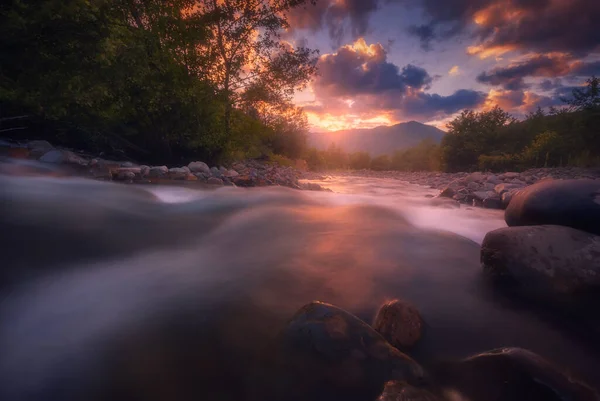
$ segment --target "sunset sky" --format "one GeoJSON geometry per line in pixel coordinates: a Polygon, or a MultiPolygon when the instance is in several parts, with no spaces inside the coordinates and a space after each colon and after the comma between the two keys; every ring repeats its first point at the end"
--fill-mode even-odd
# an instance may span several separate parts
{"type": "Polygon", "coordinates": [[[291,29],[288,39],[295,44],[320,49],[319,74],[305,92],[297,94],[296,103],[304,107],[314,130],[329,130],[384,125],[413,120],[435,125],[443,129],[446,122],[463,109],[485,109],[497,104],[519,117],[537,108],[561,104],[560,98],[593,74],[600,75],[600,0],[318,0],[317,5],[296,9],[290,16],[291,29]]]}

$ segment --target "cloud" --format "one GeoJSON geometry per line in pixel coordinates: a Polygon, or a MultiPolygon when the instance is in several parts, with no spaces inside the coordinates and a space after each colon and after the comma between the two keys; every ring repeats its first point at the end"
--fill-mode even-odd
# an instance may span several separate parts
{"type": "Polygon", "coordinates": [[[354,39],[364,35],[369,31],[369,18],[382,4],[391,2],[396,0],[318,0],[314,5],[309,2],[306,5],[292,9],[288,14],[288,19],[292,30],[303,29],[307,29],[314,32],[322,29],[326,29],[332,39],[339,45],[347,33],[354,39]]]}
{"type": "Polygon", "coordinates": [[[448,74],[451,76],[456,76],[460,74],[460,70],[459,66],[455,65],[449,70],[448,74]]]}
{"type": "Polygon", "coordinates": [[[443,117],[466,108],[473,108],[482,105],[486,97],[485,93],[471,90],[459,90],[448,96],[426,93],[433,80],[429,73],[421,67],[409,64],[401,68],[387,60],[387,52],[381,44],[367,44],[364,39],[359,39],[353,44],[340,47],[337,52],[321,56],[318,66],[320,73],[312,83],[312,88],[317,104],[312,104],[304,109],[312,115],[313,120],[319,115],[325,120],[330,120],[335,116],[356,119],[363,121],[384,116],[392,122],[410,119],[423,119],[443,117]]]}
{"type": "MultiPolygon", "coordinates": [[[[513,63],[506,67],[495,68],[488,72],[484,72],[476,77],[478,82],[495,86],[501,86],[507,90],[517,90],[529,88],[531,86],[525,83],[524,79],[528,77],[536,77],[553,78],[570,76],[571,77],[589,76],[600,73],[600,62],[585,62],[573,59],[570,54],[560,53],[551,53],[547,54],[538,54],[532,55],[513,63]]],[[[552,81],[544,82],[544,86],[541,90],[547,90],[551,89],[552,81]]]]}
{"type": "Polygon", "coordinates": [[[597,51],[600,44],[600,31],[597,27],[597,22],[600,18],[600,1],[596,0],[400,0],[404,4],[421,8],[428,21],[420,31],[424,32],[428,30],[434,33],[423,38],[417,30],[412,33],[424,40],[430,40],[432,36],[439,40],[448,39],[459,33],[468,33],[478,40],[477,46],[482,54],[488,49],[507,49],[528,50],[545,53],[555,51],[572,53],[581,56],[597,51]],[[442,29],[444,34],[435,34],[442,29]]]}
{"type": "Polygon", "coordinates": [[[436,37],[435,31],[433,26],[429,25],[413,25],[408,28],[408,33],[419,38],[420,40],[421,46],[423,50],[427,51],[431,50],[431,43],[436,37]]]}

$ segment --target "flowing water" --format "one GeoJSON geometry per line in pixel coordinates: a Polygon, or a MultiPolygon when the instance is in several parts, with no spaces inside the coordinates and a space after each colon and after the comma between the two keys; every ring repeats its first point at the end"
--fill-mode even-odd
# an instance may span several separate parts
{"type": "Polygon", "coordinates": [[[265,357],[264,349],[298,308],[313,300],[330,302],[370,322],[380,304],[392,298],[408,299],[420,310],[426,323],[426,334],[410,355],[426,366],[505,345],[528,348],[596,384],[600,381],[600,353],[596,346],[580,339],[556,321],[498,296],[485,282],[479,262],[479,244],[488,231],[505,226],[502,212],[447,204],[429,198],[437,191],[389,179],[333,177],[321,183],[334,193],[298,191],[281,188],[220,188],[216,190],[187,186],[129,186],[75,179],[1,176],[0,189],[0,216],[3,263],[0,279],[0,399],[28,400],[113,399],[186,399],[182,394],[201,394],[201,399],[250,399],[247,389],[254,377],[249,372],[265,357]]]}

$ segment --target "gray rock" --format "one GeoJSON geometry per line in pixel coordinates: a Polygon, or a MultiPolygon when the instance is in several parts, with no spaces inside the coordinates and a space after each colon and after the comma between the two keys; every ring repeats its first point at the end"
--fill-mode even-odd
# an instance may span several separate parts
{"type": "Polygon", "coordinates": [[[496,185],[494,183],[490,182],[486,182],[483,187],[483,189],[487,191],[491,191],[494,190],[496,185]]]}
{"type": "Polygon", "coordinates": [[[150,171],[150,167],[145,165],[143,165],[139,167],[140,169],[140,175],[143,177],[148,176],[150,171]]]}
{"type": "Polygon", "coordinates": [[[207,164],[199,161],[195,161],[197,162],[192,162],[188,164],[188,166],[189,170],[193,173],[206,173],[206,174],[210,173],[210,169],[207,164]]]}
{"type": "Polygon", "coordinates": [[[214,177],[210,177],[207,181],[208,184],[213,185],[222,185],[224,184],[222,179],[214,177]]]}
{"type": "Polygon", "coordinates": [[[188,172],[186,169],[180,168],[172,168],[168,170],[168,174],[170,179],[179,180],[184,180],[188,176],[188,172]]]}
{"type": "Polygon", "coordinates": [[[211,173],[213,177],[220,178],[222,174],[220,170],[218,168],[214,167],[210,168],[210,173],[211,173]]]}
{"type": "Polygon", "coordinates": [[[415,385],[422,385],[425,373],[419,364],[392,346],[370,326],[350,313],[335,306],[319,302],[312,302],[299,310],[282,332],[279,357],[289,374],[284,380],[293,400],[373,400],[382,393],[385,383],[391,380],[400,380],[415,385]],[[348,372],[352,372],[353,380],[348,380],[348,372]]]}
{"type": "Polygon", "coordinates": [[[486,182],[494,184],[498,184],[502,182],[502,180],[496,175],[491,175],[487,176],[486,182]]]}
{"type": "Polygon", "coordinates": [[[467,176],[465,179],[466,182],[478,182],[485,181],[486,179],[486,175],[480,172],[476,172],[467,176]]]}
{"type": "Polygon", "coordinates": [[[130,168],[135,166],[135,164],[129,161],[128,161],[121,163],[120,166],[126,168],[130,168]]]}
{"type": "Polygon", "coordinates": [[[89,163],[84,159],[70,151],[64,150],[53,149],[43,154],[38,160],[45,163],[60,164],[75,164],[85,166],[89,163]]]}
{"type": "Polygon", "coordinates": [[[519,177],[520,175],[520,173],[514,172],[507,172],[505,173],[500,175],[499,178],[504,179],[514,179],[519,177]]]}
{"type": "Polygon", "coordinates": [[[191,169],[190,171],[189,167],[185,166],[182,166],[181,169],[185,170],[188,175],[191,173],[191,169]]]}
{"type": "Polygon", "coordinates": [[[223,174],[227,172],[228,170],[228,169],[222,166],[220,166],[219,169],[219,171],[223,174]]]}
{"type": "Polygon", "coordinates": [[[240,175],[239,174],[237,171],[231,169],[229,170],[228,170],[224,173],[223,174],[224,177],[233,178],[234,178],[240,175]]]}
{"type": "Polygon", "coordinates": [[[497,197],[497,194],[493,191],[477,191],[472,193],[472,196],[476,199],[480,201],[483,201],[488,198],[493,198],[497,197]]]}
{"type": "Polygon", "coordinates": [[[516,282],[531,295],[541,296],[550,300],[558,295],[569,294],[576,294],[600,290],[600,237],[589,233],[568,227],[548,225],[513,227],[499,229],[488,233],[484,239],[481,250],[481,260],[484,270],[495,277],[508,278],[516,282]]]}
{"type": "Polygon", "coordinates": [[[452,187],[448,186],[441,191],[439,195],[440,197],[449,198],[453,198],[456,194],[455,190],[452,187]]]}
{"type": "Polygon", "coordinates": [[[514,401],[518,400],[537,401],[598,401],[598,394],[590,387],[575,379],[533,352],[519,348],[504,348],[485,352],[457,362],[446,363],[439,370],[438,374],[440,387],[452,389],[457,396],[447,399],[458,400],[481,401],[514,401]]]}
{"type": "Polygon", "coordinates": [[[115,176],[115,179],[125,181],[130,181],[135,180],[136,176],[135,172],[131,171],[128,170],[130,169],[123,169],[126,171],[118,171],[115,176]]]}
{"type": "Polygon", "coordinates": [[[561,225],[571,227],[600,235],[600,180],[560,180],[542,181],[523,189],[514,195],[505,213],[506,223],[510,226],[541,225],[561,225]]]}
{"type": "Polygon", "coordinates": [[[476,191],[480,189],[481,187],[482,186],[478,183],[474,181],[472,181],[468,183],[467,188],[472,191],[476,191]]]}
{"type": "Polygon", "coordinates": [[[164,176],[168,174],[169,170],[167,166],[153,166],[155,167],[150,167],[148,175],[151,177],[155,177],[155,178],[164,176]]]}

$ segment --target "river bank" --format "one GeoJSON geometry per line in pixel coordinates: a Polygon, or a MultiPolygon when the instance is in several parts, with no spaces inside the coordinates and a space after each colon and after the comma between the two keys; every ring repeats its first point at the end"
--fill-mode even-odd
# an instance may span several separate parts
{"type": "Polygon", "coordinates": [[[600,180],[600,168],[583,168],[567,167],[565,168],[543,168],[531,169],[521,172],[508,172],[495,174],[487,172],[460,172],[456,173],[436,172],[412,172],[390,171],[357,170],[353,171],[338,171],[327,173],[308,172],[303,174],[302,178],[314,181],[326,187],[328,181],[332,176],[366,178],[393,179],[438,190],[440,198],[449,198],[461,204],[480,206],[493,209],[505,209],[513,196],[521,189],[544,180],[587,179],[600,180]]]}

